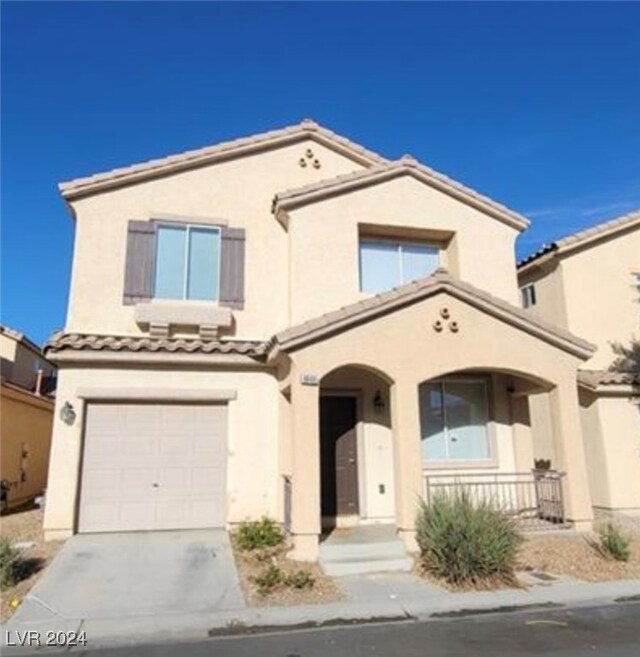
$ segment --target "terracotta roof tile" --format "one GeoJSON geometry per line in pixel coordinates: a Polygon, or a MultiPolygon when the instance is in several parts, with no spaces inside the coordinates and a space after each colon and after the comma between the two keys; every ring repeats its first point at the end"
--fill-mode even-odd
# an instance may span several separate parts
{"type": "Polygon", "coordinates": [[[417,179],[458,198],[522,230],[529,225],[528,219],[522,215],[462,184],[418,162],[412,158],[404,158],[396,161],[388,161],[374,165],[365,170],[357,171],[278,193],[274,198],[273,205],[274,213],[296,207],[342,193],[395,178],[402,175],[411,175],[417,179]]]}
{"type": "Polygon", "coordinates": [[[305,118],[301,123],[287,127],[229,141],[135,164],[88,176],[74,179],[60,184],[59,189],[64,197],[69,200],[82,195],[92,193],[115,185],[122,184],[138,179],[213,162],[217,160],[288,142],[310,137],[322,143],[331,144],[360,159],[367,164],[386,162],[385,158],[319,125],[313,121],[305,118]]]}
{"type": "Polygon", "coordinates": [[[578,374],[578,380],[581,384],[594,389],[599,386],[622,385],[640,386],[640,373],[634,372],[622,372],[606,370],[580,370],[578,374]]]}
{"type": "Polygon", "coordinates": [[[640,208],[626,215],[612,219],[589,228],[580,231],[545,245],[537,251],[518,262],[518,269],[527,265],[550,252],[565,253],[593,242],[597,243],[602,239],[611,236],[635,226],[640,227],[640,208]]]}
{"type": "Polygon", "coordinates": [[[53,353],[68,349],[96,351],[169,353],[238,354],[259,358],[265,354],[265,343],[257,341],[222,341],[195,339],[159,339],[144,337],[136,337],[80,334],[59,332],[53,335],[45,345],[44,349],[46,353],[53,353]]]}

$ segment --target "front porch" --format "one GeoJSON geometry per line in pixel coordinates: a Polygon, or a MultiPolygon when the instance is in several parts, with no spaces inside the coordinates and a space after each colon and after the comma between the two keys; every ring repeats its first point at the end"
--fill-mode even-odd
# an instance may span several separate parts
{"type": "Polygon", "coordinates": [[[294,539],[293,559],[317,560],[320,542],[330,529],[383,523],[392,526],[409,551],[415,551],[415,518],[419,501],[441,491],[464,485],[475,497],[487,497],[523,522],[526,529],[572,526],[583,530],[591,527],[592,515],[579,420],[575,376],[579,346],[560,345],[547,334],[536,336],[506,321],[448,294],[436,294],[323,335],[316,334],[308,343],[282,341],[278,358],[281,385],[282,473],[287,476],[287,490],[282,497],[285,521],[294,539]],[[552,468],[567,475],[532,473],[536,460],[551,461],[552,468]]]}

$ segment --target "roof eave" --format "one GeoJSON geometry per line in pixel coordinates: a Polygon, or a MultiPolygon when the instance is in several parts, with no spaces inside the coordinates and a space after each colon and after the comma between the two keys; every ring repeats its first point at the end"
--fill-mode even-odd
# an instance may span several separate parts
{"type": "Polygon", "coordinates": [[[334,312],[336,319],[329,324],[319,324],[316,319],[306,323],[310,328],[297,335],[287,336],[293,329],[288,329],[275,336],[267,345],[267,352],[271,360],[274,350],[289,352],[297,350],[317,341],[418,302],[441,293],[446,293],[463,301],[489,314],[547,342],[585,361],[589,359],[596,351],[596,346],[585,340],[569,334],[561,335],[510,310],[488,300],[479,297],[459,284],[453,283],[447,274],[445,281],[436,273],[432,284],[423,285],[422,290],[416,295],[412,293],[412,284],[406,286],[407,294],[403,296],[397,296],[394,291],[379,296],[380,301],[377,306],[368,306],[366,302],[357,304],[362,307],[362,313],[348,315],[348,307],[334,312]]]}
{"type": "Polygon", "coordinates": [[[111,173],[98,174],[61,183],[57,186],[65,201],[72,201],[106,191],[159,178],[189,170],[265,151],[277,147],[290,145],[309,139],[347,157],[357,163],[366,166],[387,162],[383,157],[329,131],[311,122],[303,123],[296,127],[283,128],[280,134],[262,140],[258,134],[252,143],[248,137],[237,141],[248,140],[240,145],[226,147],[227,142],[210,147],[214,152],[197,155],[197,151],[189,151],[181,155],[170,156],[149,162],[115,170],[111,173]],[[188,153],[195,153],[191,158],[188,153]]]}
{"type": "Polygon", "coordinates": [[[392,180],[407,175],[493,217],[522,233],[531,223],[524,217],[509,211],[503,211],[464,190],[447,183],[413,165],[407,164],[392,164],[384,168],[365,172],[362,176],[342,181],[338,179],[334,186],[306,191],[302,190],[276,195],[273,210],[276,217],[280,211],[290,211],[311,204],[392,180]]]}

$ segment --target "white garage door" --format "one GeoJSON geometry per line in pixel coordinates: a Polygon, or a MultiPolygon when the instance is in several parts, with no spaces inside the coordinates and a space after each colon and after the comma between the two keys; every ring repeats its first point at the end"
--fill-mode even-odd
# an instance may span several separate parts
{"type": "Polygon", "coordinates": [[[90,403],[87,408],[79,518],[79,532],[97,532],[219,527],[225,524],[225,489],[227,422],[227,405],[145,404],[122,404],[90,403]]]}

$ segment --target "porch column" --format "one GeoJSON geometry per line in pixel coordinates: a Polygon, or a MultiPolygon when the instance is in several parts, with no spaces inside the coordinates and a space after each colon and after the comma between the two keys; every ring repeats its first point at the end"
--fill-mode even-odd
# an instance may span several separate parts
{"type": "Polygon", "coordinates": [[[321,527],[320,470],[319,403],[319,387],[302,385],[292,376],[291,396],[292,484],[291,528],[295,545],[288,556],[294,560],[307,561],[317,561],[319,540],[321,527]]]}
{"type": "Polygon", "coordinates": [[[422,464],[418,391],[417,384],[408,382],[396,382],[391,389],[391,402],[395,471],[394,475],[395,481],[396,525],[399,533],[409,551],[417,551],[417,544],[415,540],[415,518],[419,501],[423,495],[422,464]]]}
{"type": "Polygon", "coordinates": [[[592,530],[593,511],[588,481],[586,457],[579,413],[578,391],[574,375],[557,382],[556,387],[548,393],[550,408],[554,431],[555,449],[558,470],[566,472],[564,483],[564,497],[567,518],[574,524],[575,528],[581,531],[588,531],[592,530]]]}

